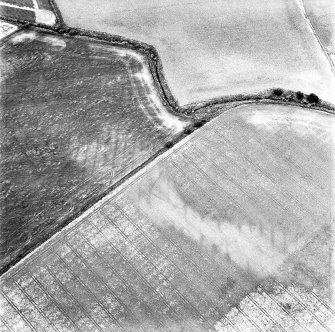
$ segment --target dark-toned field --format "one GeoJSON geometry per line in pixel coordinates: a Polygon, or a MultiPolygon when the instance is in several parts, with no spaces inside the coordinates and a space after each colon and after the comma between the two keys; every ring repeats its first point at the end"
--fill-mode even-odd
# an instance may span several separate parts
{"type": "Polygon", "coordinates": [[[49,10],[52,11],[53,9],[49,0],[36,0],[37,6],[41,9],[49,10]]]}
{"type": "MultiPolygon", "coordinates": [[[[3,2],[5,4],[10,4],[15,5],[21,7],[35,8],[34,7],[34,5],[33,0],[4,0],[0,1],[3,2]]],[[[46,0],[42,1],[45,2],[45,1],[46,0]]]]}
{"type": "Polygon", "coordinates": [[[333,246],[332,222],[334,205],[333,199],[334,133],[334,115],[290,106],[248,105],[227,112],[189,136],[137,174],[17,265],[1,278],[2,324],[14,331],[78,331],[192,331],[262,332],[266,331],[297,332],[331,332],[334,312],[331,306],[333,273],[330,252],[333,246]]]}
{"type": "Polygon", "coordinates": [[[53,11],[55,11],[51,4],[49,0],[4,0],[0,2],[0,18],[18,21],[22,22],[41,23],[48,25],[54,25],[56,22],[56,16],[53,11]]]}
{"type": "Polygon", "coordinates": [[[16,19],[31,22],[35,22],[36,18],[35,11],[31,10],[26,10],[24,9],[6,6],[1,6],[0,4],[0,12],[1,18],[8,19],[16,19]]]}
{"type": "Polygon", "coordinates": [[[1,256],[0,267],[4,268],[26,253],[31,247],[44,240],[69,218],[96,199],[116,182],[159,150],[170,138],[183,129],[185,122],[167,112],[157,94],[143,54],[79,38],[66,38],[29,30],[12,35],[8,41],[1,46],[2,63],[1,92],[1,151],[1,256]]]}

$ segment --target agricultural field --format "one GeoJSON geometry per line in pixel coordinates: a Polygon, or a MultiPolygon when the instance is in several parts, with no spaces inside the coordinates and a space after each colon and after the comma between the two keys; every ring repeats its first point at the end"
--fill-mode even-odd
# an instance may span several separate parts
{"type": "Polygon", "coordinates": [[[301,0],[305,8],[307,14],[317,34],[328,51],[335,54],[335,5],[334,1],[330,0],[321,0],[317,1],[309,0],[301,0]]]}
{"type": "Polygon", "coordinates": [[[333,174],[335,118],[329,113],[291,106],[253,104],[241,106],[224,113],[187,137],[128,180],[1,277],[1,321],[4,327],[17,331],[45,330],[84,331],[255,331],[331,331],[331,323],[335,316],[331,304],[333,272],[330,253],[333,243],[332,222],[334,210],[333,174]]]}
{"type": "Polygon", "coordinates": [[[25,255],[32,248],[50,236],[70,218],[89,206],[121,179],[155,154],[172,138],[180,133],[189,120],[170,114],[162,103],[148,68],[147,58],[144,54],[129,49],[78,37],[69,38],[36,30],[25,30],[13,34],[1,46],[1,110],[0,135],[1,190],[0,195],[1,209],[1,255],[0,268],[3,269],[25,255]]]}
{"type": "Polygon", "coordinates": [[[52,6],[49,0],[0,0],[0,18],[24,22],[41,23],[52,26],[56,24],[57,19],[52,6]]]}
{"type": "Polygon", "coordinates": [[[306,93],[314,92],[324,100],[335,103],[335,79],[328,61],[303,14],[298,0],[254,0],[251,6],[249,1],[239,0],[198,0],[194,1],[178,0],[144,1],[120,0],[55,0],[67,25],[119,35],[148,43],[156,47],[161,57],[165,76],[172,92],[181,105],[232,94],[248,93],[278,86],[296,91],[300,90],[306,93]]]}

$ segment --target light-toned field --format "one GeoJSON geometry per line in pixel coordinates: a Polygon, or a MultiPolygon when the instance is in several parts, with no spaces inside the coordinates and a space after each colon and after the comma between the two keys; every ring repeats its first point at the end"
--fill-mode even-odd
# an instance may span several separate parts
{"type": "Polygon", "coordinates": [[[1,321],[14,331],[46,330],[73,331],[205,331],[212,328],[222,331],[303,331],[305,327],[311,331],[329,331],[334,312],[330,307],[332,271],[330,252],[332,247],[334,144],[334,115],[297,107],[272,105],[248,105],[228,111],[186,138],[133,177],[3,276],[1,280],[2,306],[1,321]]]}
{"type": "Polygon", "coordinates": [[[300,90],[306,93],[314,92],[326,101],[335,102],[335,80],[328,62],[307,23],[296,0],[256,0],[251,2],[243,0],[198,0],[194,1],[182,0],[138,1],[128,0],[124,1],[114,0],[56,0],[67,25],[107,32],[146,42],[155,46],[161,55],[165,75],[173,93],[181,105],[225,95],[256,91],[279,86],[287,89],[300,90]]]}
{"type": "Polygon", "coordinates": [[[307,15],[308,15],[315,30],[322,42],[326,48],[330,53],[335,53],[335,2],[332,0],[320,0],[316,1],[312,0],[301,0],[305,7],[307,15]]]}

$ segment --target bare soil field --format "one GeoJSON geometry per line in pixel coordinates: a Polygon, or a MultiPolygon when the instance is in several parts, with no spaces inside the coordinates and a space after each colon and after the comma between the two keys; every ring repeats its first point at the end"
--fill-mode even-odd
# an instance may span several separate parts
{"type": "Polygon", "coordinates": [[[116,47],[82,38],[67,38],[31,30],[27,30],[12,35],[1,47],[1,116],[0,128],[1,180],[1,256],[0,267],[4,268],[24,255],[34,246],[47,238],[69,218],[94,201],[114,184],[164,147],[165,143],[181,131],[188,122],[169,113],[161,102],[148,69],[147,59],[144,54],[120,47],[116,47]]]}
{"type": "Polygon", "coordinates": [[[180,142],[114,191],[1,277],[2,323],[14,331],[46,330],[85,331],[206,331],[213,329],[220,331],[330,331],[334,312],[331,306],[331,286],[333,274],[330,252],[333,245],[333,222],[334,115],[291,106],[267,105],[245,105],[226,112],[180,142]]]}
{"type": "Polygon", "coordinates": [[[161,57],[166,78],[172,92],[181,105],[230,94],[247,93],[279,86],[284,88],[317,94],[324,100],[335,103],[335,80],[328,62],[305,20],[296,0],[257,0],[252,3],[242,0],[197,0],[192,2],[185,0],[136,1],[100,0],[56,0],[66,24],[128,37],[154,45],[158,50],[161,57]]]}

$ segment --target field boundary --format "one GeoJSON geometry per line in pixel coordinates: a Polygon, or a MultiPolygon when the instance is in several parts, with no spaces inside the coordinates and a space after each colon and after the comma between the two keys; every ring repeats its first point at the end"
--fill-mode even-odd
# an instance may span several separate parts
{"type": "MultiPolygon", "coordinates": [[[[223,110],[220,106],[219,111],[213,113],[209,116],[201,116],[202,119],[206,118],[206,120],[201,122],[196,121],[175,137],[169,142],[172,144],[163,146],[146,160],[128,173],[111,186],[88,202],[69,217],[62,222],[44,239],[31,244],[30,248],[2,268],[0,270],[0,277],[7,275],[20,261],[28,259],[41,246],[48,242],[59,234],[65,228],[70,227],[70,224],[79,218],[82,218],[83,214],[90,210],[94,209],[94,206],[99,203],[106,200],[108,196],[113,195],[113,191],[118,190],[121,188],[135,176],[137,176],[143,172],[145,167],[150,165],[154,162],[157,162],[159,157],[164,158],[163,154],[171,153],[170,149],[175,148],[176,144],[178,147],[184,139],[190,136],[195,131],[201,128],[202,126],[224,113],[244,105],[251,104],[261,104],[278,105],[278,104],[311,109],[310,107],[296,104],[271,100],[248,100],[232,104],[223,110]]],[[[335,111],[331,111],[314,107],[313,109],[316,111],[329,113],[335,116],[335,111]]]]}
{"type": "MultiPolygon", "coordinates": [[[[113,46],[125,47],[145,54],[148,61],[150,71],[154,81],[155,86],[160,96],[164,106],[172,113],[176,115],[190,115],[196,111],[198,111],[202,108],[207,108],[211,106],[217,106],[233,102],[237,102],[271,100],[279,101],[279,98],[273,95],[273,90],[278,87],[257,92],[224,96],[197,102],[180,106],[171,91],[168,83],[165,77],[163,66],[158,50],[152,45],[136,40],[117,35],[79,28],[72,28],[66,25],[62,17],[60,10],[54,0],[49,0],[56,16],[56,26],[50,26],[40,23],[36,23],[15,19],[3,18],[0,13],[0,19],[14,23],[18,25],[22,28],[40,29],[45,32],[51,32],[62,35],[71,36],[76,36],[90,38],[99,41],[108,43],[113,46]]],[[[335,114],[335,105],[320,99],[318,105],[307,105],[307,107],[330,111],[330,113],[335,114]]],[[[303,104],[291,98],[290,100],[281,99],[282,103],[292,104],[301,106],[303,104]]],[[[286,90],[283,86],[282,91],[296,93],[290,90],[286,90]]]]}
{"type": "MultiPolygon", "coordinates": [[[[74,36],[91,39],[115,46],[127,48],[145,54],[155,87],[163,104],[172,114],[193,120],[193,124],[188,128],[176,136],[166,145],[161,148],[149,158],[126,175],[82,207],[71,216],[58,225],[56,229],[43,240],[41,240],[32,245],[27,251],[22,253],[16,258],[0,269],[0,277],[25,257],[34,251],[42,244],[65,227],[130,178],[162,154],[205,123],[196,120],[205,119],[205,122],[214,118],[228,110],[232,109],[244,104],[281,104],[285,105],[296,106],[329,113],[335,116],[335,106],[325,101],[319,100],[318,104],[311,104],[304,101],[297,102],[294,96],[296,92],[289,90],[283,90],[282,96],[277,96],[273,94],[273,89],[247,94],[230,95],[181,106],[178,103],[171,91],[165,77],[161,60],[158,52],[154,46],[135,40],[116,35],[77,28],[70,28],[64,23],[60,12],[54,0],[49,0],[56,16],[57,23],[54,27],[43,24],[21,21],[16,19],[0,18],[15,24],[20,28],[12,34],[18,33],[26,29],[30,29],[41,32],[55,34],[63,35],[67,37],[74,36]]],[[[1,46],[7,39],[6,37],[0,44],[1,46]]]]}
{"type": "MultiPolygon", "coordinates": [[[[168,147],[164,146],[141,164],[131,171],[105,191],[95,198],[93,203],[89,202],[78,211],[62,223],[58,225],[56,229],[43,241],[39,241],[24,254],[20,257],[0,270],[0,278],[10,278],[30,262],[35,252],[44,251],[46,246],[52,241],[56,241],[62,232],[67,232],[81,222],[82,219],[86,217],[91,213],[97,210],[102,205],[107,203],[111,198],[116,196],[125,189],[128,185],[132,183],[142,176],[146,170],[145,167],[152,167],[169,156],[175,151],[180,149],[182,145],[192,138],[191,134],[201,127],[194,126],[192,131],[189,133],[181,132],[173,141],[173,145],[168,147]],[[18,263],[24,264],[20,266],[17,266],[18,263]]],[[[263,101],[250,101],[237,104],[215,114],[211,119],[211,120],[226,112],[234,112],[234,109],[249,104],[253,105],[258,104],[263,105],[263,101]]],[[[273,105],[284,104],[278,102],[268,101],[267,104],[273,105]]],[[[293,107],[310,109],[309,107],[292,104],[293,107]]],[[[211,121],[202,122],[201,128],[207,124],[210,124],[211,121]]],[[[323,110],[317,109],[313,109],[318,112],[323,112],[323,110]]]]}
{"type": "MultiPolygon", "coordinates": [[[[29,255],[52,237],[53,237],[61,231],[72,222],[80,217],[84,213],[88,210],[92,208],[100,201],[110,194],[116,189],[126,182],[141,170],[145,167],[152,163],[158,157],[189,135],[190,134],[183,131],[174,137],[173,141],[170,141],[172,145],[170,146],[163,146],[156,152],[147,159],[116,182],[108,188],[88,202],[79,209],[69,217],[64,219],[64,221],[58,224],[56,228],[43,240],[38,241],[35,243],[31,242],[29,249],[26,250],[26,252],[19,254],[17,257],[0,269],[0,277],[2,276],[19,262],[29,255]]],[[[196,126],[192,132],[199,128],[196,126]]]]}
{"type": "Polygon", "coordinates": [[[193,110],[189,110],[187,114],[193,118],[199,120],[203,119],[210,120],[216,117],[230,109],[238,107],[242,105],[251,104],[266,104],[275,105],[294,106],[316,111],[319,111],[334,115],[335,115],[335,110],[332,108],[322,107],[314,105],[308,105],[300,103],[292,102],[285,100],[269,98],[268,99],[265,95],[264,98],[253,98],[237,100],[227,101],[220,103],[212,104],[193,110]]]}

